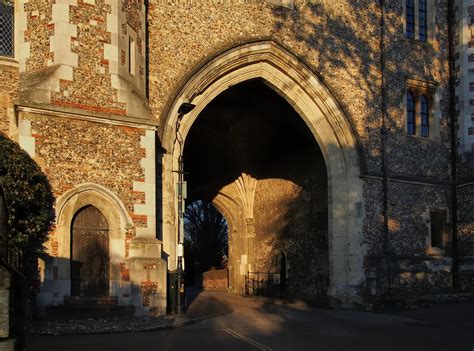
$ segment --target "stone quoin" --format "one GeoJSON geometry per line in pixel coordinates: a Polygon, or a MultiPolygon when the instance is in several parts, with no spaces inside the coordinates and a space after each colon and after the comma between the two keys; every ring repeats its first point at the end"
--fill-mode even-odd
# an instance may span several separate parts
{"type": "Polygon", "coordinates": [[[20,144],[46,173],[56,196],[56,221],[39,264],[39,284],[36,305],[42,314],[51,307],[79,303],[101,303],[132,307],[137,315],[167,312],[167,273],[178,269],[178,160],[183,155],[189,202],[208,200],[223,214],[229,227],[228,291],[243,294],[248,271],[281,272],[281,257],[285,258],[285,278],[290,296],[342,306],[374,308],[392,296],[412,297],[474,292],[474,103],[470,47],[474,0],[418,0],[412,9],[408,1],[290,0],[271,1],[255,0],[190,1],[132,0],[21,0],[7,2],[0,9],[0,33],[12,43],[13,53],[0,46],[0,131],[20,144]],[[178,110],[184,102],[196,106],[178,122],[178,110]],[[97,277],[84,275],[96,266],[97,277]]]}

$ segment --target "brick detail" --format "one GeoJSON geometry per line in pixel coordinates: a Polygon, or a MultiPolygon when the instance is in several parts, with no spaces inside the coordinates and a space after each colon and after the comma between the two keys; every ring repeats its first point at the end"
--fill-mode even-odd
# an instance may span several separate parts
{"type": "Polygon", "coordinates": [[[140,161],[140,163],[145,175],[144,179],[141,179],[133,182],[133,192],[144,193],[144,202],[140,201],[135,204],[132,218],[142,220],[146,218],[146,227],[137,227],[137,236],[154,238],[156,235],[156,227],[155,223],[156,219],[155,210],[155,191],[156,187],[155,182],[155,131],[146,131],[145,135],[141,137],[141,148],[145,151],[144,156],[140,161]]]}
{"type": "Polygon", "coordinates": [[[52,253],[51,251],[52,256],[57,257],[58,257],[58,248],[59,244],[57,240],[52,239],[51,242],[51,247],[52,253]]]}
{"type": "Polygon", "coordinates": [[[121,271],[121,277],[122,281],[130,281],[130,270],[127,268],[125,263],[120,263],[121,271]]]}
{"type": "Polygon", "coordinates": [[[99,112],[104,113],[109,113],[113,114],[124,115],[126,114],[126,110],[114,109],[95,106],[88,105],[81,103],[72,102],[56,100],[51,102],[53,105],[69,107],[74,107],[89,111],[99,112]]]}
{"type": "Polygon", "coordinates": [[[143,306],[148,307],[150,304],[150,297],[152,294],[156,294],[158,291],[158,282],[145,281],[141,283],[140,287],[142,296],[142,302],[143,306]]]}

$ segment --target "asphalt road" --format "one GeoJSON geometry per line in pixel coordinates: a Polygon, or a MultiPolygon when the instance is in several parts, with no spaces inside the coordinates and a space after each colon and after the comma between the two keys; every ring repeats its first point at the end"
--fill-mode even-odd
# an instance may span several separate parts
{"type": "Polygon", "coordinates": [[[82,335],[47,337],[34,337],[30,346],[30,350],[67,351],[86,351],[99,350],[103,351],[148,350],[223,350],[227,351],[242,350],[256,350],[253,346],[223,330],[214,330],[185,328],[160,332],[152,332],[121,334],[93,335],[82,335]]]}
{"type": "Polygon", "coordinates": [[[232,309],[232,313],[205,320],[190,326],[174,329],[141,333],[29,337],[30,351],[54,350],[80,351],[111,350],[117,351],[128,350],[222,350],[226,351],[239,350],[309,350],[394,351],[446,350],[451,351],[474,351],[474,304],[439,306],[439,314],[433,309],[390,315],[338,310],[332,310],[309,308],[301,304],[286,306],[271,304],[264,300],[254,300],[221,294],[213,294],[205,293],[197,298],[190,309],[195,315],[207,309],[218,310],[228,310],[232,309]]]}

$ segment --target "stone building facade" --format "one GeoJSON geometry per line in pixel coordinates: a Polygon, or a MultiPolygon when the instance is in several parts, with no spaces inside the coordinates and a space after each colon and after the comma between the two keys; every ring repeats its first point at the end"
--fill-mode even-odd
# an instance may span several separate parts
{"type": "Polygon", "coordinates": [[[471,1],[426,0],[368,1],[325,0],[261,1],[61,0],[51,1],[21,0],[14,2],[14,53],[0,60],[0,130],[18,142],[35,159],[48,176],[56,196],[56,224],[46,245],[47,254],[40,263],[40,288],[37,297],[40,308],[71,303],[90,292],[74,289],[75,284],[99,284],[76,272],[77,248],[82,239],[101,249],[102,264],[108,302],[135,307],[136,312],[164,311],[166,303],[166,273],[177,269],[178,241],[177,173],[179,156],[184,154],[190,200],[208,199],[223,213],[229,225],[229,281],[232,292],[243,293],[245,274],[254,270],[282,272],[280,257],[285,257],[285,275],[290,293],[300,298],[329,300],[336,304],[363,304],[370,307],[388,295],[414,295],[472,291],[474,237],[471,121],[470,102],[470,31],[471,1]],[[87,210],[103,226],[86,229],[80,224],[87,210]],[[177,112],[184,101],[196,107],[180,120],[177,112]],[[453,144],[452,115],[456,117],[456,139],[453,144]],[[457,20],[448,21],[451,11],[457,20]],[[450,76],[450,65],[457,75],[450,76]]]}

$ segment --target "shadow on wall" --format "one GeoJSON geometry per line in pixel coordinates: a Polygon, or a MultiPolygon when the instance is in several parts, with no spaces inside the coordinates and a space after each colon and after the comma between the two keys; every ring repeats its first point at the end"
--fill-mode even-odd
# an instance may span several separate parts
{"type": "MultiPolygon", "coordinates": [[[[382,109],[385,109],[387,136],[387,160],[389,171],[392,175],[409,174],[414,177],[423,176],[434,179],[450,180],[449,157],[448,103],[449,97],[448,82],[449,78],[447,33],[438,33],[421,47],[416,40],[409,40],[404,35],[403,2],[385,1],[383,42],[381,38],[381,9],[380,2],[367,1],[346,3],[337,7],[331,2],[319,1],[297,5],[291,10],[275,8],[274,15],[277,19],[274,26],[275,32],[291,36],[289,41],[303,44],[304,51],[298,53],[299,57],[308,63],[332,91],[347,116],[360,143],[363,164],[362,174],[381,174],[381,143],[382,109]],[[404,117],[404,97],[407,87],[407,78],[415,78],[425,82],[435,82],[432,93],[433,103],[438,100],[433,123],[435,142],[414,138],[407,138],[404,117]],[[381,62],[380,54],[382,44],[385,63],[383,67],[385,90],[382,97],[381,62]]],[[[446,24],[447,8],[445,4],[436,8],[436,19],[441,27],[446,24]]],[[[381,250],[376,243],[374,249],[381,250]]]]}
{"type": "MultiPolygon", "coordinates": [[[[330,2],[318,1],[296,6],[290,11],[275,7],[274,15],[277,19],[274,26],[276,32],[283,31],[286,27],[291,26],[291,39],[306,45],[307,53],[299,56],[311,65],[315,72],[319,72],[330,81],[343,72],[339,86],[333,86],[333,93],[336,97],[356,83],[357,90],[364,93],[370,109],[374,113],[381,110],[380,67],[381,8],[379,3],[371,1],[350,2],[339,7],[330,2]]],[[[405,87],[405,79],[411,75],[437,81],[441,78],[448,80],[448,66],[442,64],[442,59],[447,59],[447,34],[427,43],[422,49],[415,48],[405,39],[403,10],[402,3],[386,1],[384,15],[385,28],[383,45],[386,64],[384,68],[387,87],[387,110],[399,108],[399,101],[405,87]],[[444,48],[444,58],[435,54],[440,48],[444,48]],[[434,76],[441,70],[442,77],[434,76]]],[[[439,7],[437,20],[442,21],[447,12],[447,7],[439,7]]],[[[337,100],[347,108],[353,101],[337,100]]],[[[372,115],[375,123],[380,115],[372,115]]],[[[373,123],[369,128],[377,128],[373,123]]]]}
{"type": "Polygon", "coordinates": [[[278,279],[281,284],[285,278],[284,287],[289,297],[303,298],[313,300],[326,296],[329,280],[328,229],[327,196],[327,186],[324,182],[325,176],[321,174],[320,178],[307,178],[307,183],[302,185],[280,180],[263,180],[258,183],[256,194],[255,220],[256,234],[254,249],[254,270],[258,272],[269,272],[278,274],[278,279]],[[274,189],[271,198],[264,199],[270,188],[274,189]],[[273,210],[263,212],[266,207],[273,210]]]}
{"type": "Polygon", "coordinates": [[[38,318],[55,319],[76,319],[98,317],[106,315],[120,317],[134,315],[142,315],[150,313],[164,313],[166,309],[166,297],[161,293],[157,283],[145,278],[138,284],[131,281],[129,271],[121,266],[111,262],[107,272],[96,268],[95,274],[91,269],[84,269],[84,262],[72,261],[67,258],[60,258],[42,254],[39,261],[39,278],[36,295],[36,310],[38,318]]]}
{"type": "MultiPolygon", "coordinates": [[[[387,169],[390,176],[446,182],[450,179],[449,162],[448,95],[447,36],[440,34],[421,48],[406,39],[403,30],[403,9],[400,3],[386,2],[384,38],[381,42],[381,12],[378,3],[366,1],[347,4],[348,8],[329,5],[322,2],[300,5],[291,10],[275,7],[274,14],[277,19],[274,30],[291,37],[289,41],[304,44],[298,55],[324,77],[323,81],[336,90],[335,94],[359,139],[359,155],[363,155],[361,174],[380,179],[366,182],[364,191],[366,214],[364,225],[364,242],[368,245],[368,255],[382,263],[384,238],[382,204],[381,162],[382,158],[381,114],[386,116],[387,169]],[[430,82],[439,82],[432,96],[437,103],[432,122],[433,139],[407,137],[404,119],[404,97],[407,87],[406,79],[415,77],[430,82]],[[384,81],[386,89],[382,92],[380,52],[382,44],[384,49],[384,81]]],[[[307,193],[318,192],[305,186],[303,181],[271,167],[276,157],[283,161],[289,153],[294,158],[299,154],[287,152],[290,129],[275,127],[284,110],[277,101],[274,108],[266,111],[262,106],[272,92],[264,91],[246,97],[231,95],[238,86],[234,86],[213,100],[201,114],[196,125],[192,127],[185,145],[185,165],[190,173],[189,181],[191,198],[213,199],[220,189],[233,182],[244,172],[257,179],[255,211],[255,234],[265,233],[266,247],[255,245],[255,255],[275,256],[281,250],[288,250],[289,270],[301,272],[298,268],[312,265],[319,260],[327,262],[327,237],[320,240],[320,247],[313,253],[309,253],[311,247],[318,247],[315,243],[287,239],[301,228],[302,223],[309,224],[310,232],[327,231],[327,223],[307,221],[301,211],[302,206],[310,209],[307,193]],[[275,198],[266,200],[276,206],[258,206],[258,197],[265,187],[277,194],[275,198]],[[291,250],[298,252],[301,259],[296,268],[292,265],[291,250]],[[273,228],[258,216],[280,221],[273,228]],[[280,207],[278,214],[288,214],[277,219],[271,210],[280,207]],[[279,142],[264,142],[272,139],[272,133],[279,136],[279,142]],[[212,147],[206,148],[206,140],[213,140],[212,147]],[[252,159],[247,157],[250,151],[252,159]]],[[[426,258],[421,267],[426,273],[431,270],[426,253],[427,227],[421,219],[427,206],[442,207],[449,206],[449,188],[427,188],[389,183],[390,202],[389,217],[390,250],[396,255],[422,256],[426,258]]],[[[441,27],[447,8],[439,6],[437,19],[441,27]]],[[[306,282],[299,288],[302,295],[307,295],[302,290],[319,284],[306,282]]],[[[262,260],[258,269],[268,269],[270,260],[262,260]]],[[[430,282],[430,274],[423,274],[421,281],[430,282]]],[[[437,274],[446,282],[450,273],[437,274]]],[[[385,277],[384,266],[376,276],[385,277]]],[[[321,275],[319,271],[310,273],[307,277],[321,275]]],[[[318,202],[316,194],[309,202],[318,202]]],[[[325,281],[324,272],[318,281],[325,281]]],[[[404,272],[401,267],[395,274],[404,272]]],[[[407,279],[403,284],[412,285],[407,279]]]]}
{"type": "MultiPolygon", "coordinates": [[[[417,40],[407,39],[404,30],[403,1],[374,2],[370,1],[347,2],[340,6],[333,6],[332,2],[315,1],[293,7],[292,11],[275,8],[274,15],[278,18],[273,29],[290,36],[290,40],[304,45],[306,52],[300,56],[322,75],[345,111],[359,137],[366,158],[367,174],[381,175],[381,114],[385,112],[387,133],[387,165],[388,175],[394,177],[400,176],[410,180],[422,179],[442,186],[438,189],[406,186],[389,182],[389,249],[397,260],[392,268],[394,283],[402,292],[408,288],[415,293],[431,293],[437,289],[450,289],[451,283],[452,232],[444,233],[443,256],[431,257],[426,242],[430,240],[429,224],[421,220],[427,208],[451,208],[451,192],[449,184],[451,180],[450,159],[448,36],[448,2],[438,3],[431,18],[437,23],[428,23],[428,41],[421,43],[417,40]],[[432,110],[430,114],[429,138],[420,137],[420,126],[416,126],[418,138],[407,137],[404,94],[410,87],[407,79],[421,80],[431,87],[423,92],[429,97],[432,110]],[[385,92],[381,90],[381,55],[382,49],[384,62],[383,69],[385,92]],[[385,5],[384,14],[383,41],[381,37],[381,3],[385,5]],[[354,99],[343,98],[347,95],[360,94],[359,104],[354,104],[354,99]],[[368,118],[363,118],[359,111],[366,111],[368,118]],[[360,125],[361,121],[365,127],[364,131],[360,125]]],[[[460,162],[458,173],[460,186],[458,190],[458,252],[461,268],[461,290],[472,290],[474,283],[472,272],[474,249],[474,212],[472,202],[474,191],[462,178],[468,167],[460,162]]],[[[366,206],[368,215],[365,221],[365,233],[369,248],[369,258],[382,255],[383,232],[381,206],[381,188],[366,189],[366,206]]],[[[385,280],[384,268],[379,267],[381,281],[385,280]]],[[[385,287],[392,285],[384,281],[385,287]]]]}

